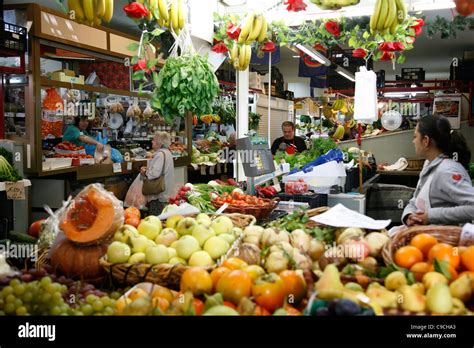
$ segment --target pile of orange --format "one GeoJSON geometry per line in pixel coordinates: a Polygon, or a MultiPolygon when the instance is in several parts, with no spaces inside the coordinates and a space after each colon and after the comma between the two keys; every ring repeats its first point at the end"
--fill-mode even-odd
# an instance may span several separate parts
{"type": "Polygon", "coordinates": [[[401,247],[395,252],[394,259],[395,263],[399,266],[408,269],[414,273],[416,279],[420,281],[424,274],[434,270],[434,262],[436,258],[439,261],[446,261],[449,265],[449,271],[451,274],[451,280],[456,279],[460,274],[469,273],[474,280],[474,246],[464,247],[454,247],[445,243],[441,243],[432,235],[424,233],[416,235],[411,241],[409,245],[401,247]]]}

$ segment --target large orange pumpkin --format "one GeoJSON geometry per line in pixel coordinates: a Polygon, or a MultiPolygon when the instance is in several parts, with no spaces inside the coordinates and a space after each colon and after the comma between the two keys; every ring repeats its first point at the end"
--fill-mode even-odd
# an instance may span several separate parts
{"type": "Polygon", "coordinates": [[[100,258],[106,254],[108,243],[104,243],[101,245],[97,245],[81,246],[69,241],[63,233],[59,233],[51,248],[51,265],[54,271],[58,272],[70,278],[84,280],[95,280],[104,276],[105,275],[104,271],[99,262],[100,258]]]}
{"type": "Polygon", "coordinates": [[[85,245],[92,244],[101,244],[102,241],[106,240],[123,224],[124,218],[124,213],[122,203],[117,200],[114,196],[107,192],[99,185],[95,184],[88,186],[78,194],[72,203],[67,209],[61,221],[60,226],[61,229],[69,240],[76,243],[85,245]]]}

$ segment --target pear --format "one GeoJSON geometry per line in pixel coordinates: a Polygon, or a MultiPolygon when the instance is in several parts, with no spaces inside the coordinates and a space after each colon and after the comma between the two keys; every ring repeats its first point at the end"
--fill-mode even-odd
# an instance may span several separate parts
{"type": "Polygon", "coordinates": [[[427,295],[427,306],[429,311],[434,313],[441,314],[446,314],[450,313],[453,307],[453,303],[449,287],[445,284],[441,283],[436,283],[428,290],[427,295]]]}
{"type": "Polygon", "coordinates": [[[401,296],[401,302],[400,304],[402,309],[412,312],[422,312],[426,310],[426,300],[425,296],[420,294],[416,291],[409,285],[403,285],[397,290],[401,296]]]}
{"type": "Polygon", "coordinates": [[[422,277],[422,282],[426,289],[430,289],[433,286],[438,283],[444,284],[448,284],[448,280],[443,274],[436,272],[428,272],[422,277]]]}
{"type": "Polygon", "coordinates": [[[338,298],[344,298],[360,304],[362,302],[366,303],[370,300],[365,294],[351,290],[345,288],[340,279],[339,271],[335,265],[331,264],[326,266],[321,277],[315,285],[316,289],[318,292],[318,298],[325,300],[330,300],[338,298]]]}
{"type": "Polygon", "coordinates": [[[466,302],[470,299],[472,294],[471,281],[470,276],[466,274],[466,275],[460,277],[451,283],[449,287],[452,297],[457,298],[464,302],[466,302]]]}
{"type": "Polygon", "coordinates": [[[425,286],[421,283],[414,283],[416,284],[412,284],[411,287],[417,292],[422,295],[426,294],[425,293],[425,286]]]}
{"type": "Polygon", "coordinates": [[[366,292],[366,294],[372,301],[376,303],[383,308],[397,308],[398,304],[397,303],[397,294],[394,292],[388,290],[380,285],[378,286],[373,283],[375,285],[370,285],[366,292]]]}
{"type": "Polygon", "coordinates": [[[349,282],[345,284],[345,288],[354,291],[359,292],[363,292],[363,289],[361,285],[357,283],[353,282],[349,282]]]}
{"type": "Polygon", "coordinates": [[[464,304],[460,299],[456,298],[452,298],[453,306],[451,313],[451,314],[460,316],[462,315],[466,315],[467,311],[464,304]]]}
{"type": "Polygon", "coordinates": [[[384,283],[386,288],[389,290],[393,291],[398,289],[402,286],[407,284],[407,280],[404,273],[400,271],[396,271],[391,273],[386,277],[386,278],[384,283]]]}

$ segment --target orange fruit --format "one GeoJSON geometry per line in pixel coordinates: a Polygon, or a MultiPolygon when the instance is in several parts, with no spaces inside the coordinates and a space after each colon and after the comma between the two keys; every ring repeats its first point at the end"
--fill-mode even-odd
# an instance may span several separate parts
{"type": "Polygon", "coordinates": [[[419,262],[423,261],[423,255],[421,251],[417,248],[413,246],[403,246],[395,252],[394,259],[396,264],[401,267],[409,269],[415,264],[419,262]]]}
{"type": "Polygon", "coordinates": [[[450,245],[443,243],[438,243],[431,248],[428,254],[428,262],[433,263],[435,258],[441,261],[447,261],[452,266],[457,269],[460,264],[460,260],[459,249],[455,248],[450,245]]]}
{"type": "Polygon", "coordinates": [[[415,278],[417,281],[421,281],[425,273],[429,272],[430,270],[430,265],[426,262],[416,262],[410,269],[410,271],[414,274],[415,278]]]}
{"type": "Polygon", "coordinates": [[[474,272],[474,245],[470,246],[465,250],[461,253],[461,263],[464,269],[474,272]]]}
{"type": "MultiPolygon", "coordinates": [[[[459,276],[459,275],[456,269],[451,265],[449,265],[448,271],[451,275],[451,279],[448,280],[451,282],[458,278],[459,276]]],[[[430,264],[429,272],[434,272],[435,270],[434,265],[432,264],[430,264]]]]}
{"type": "Polygon", "coordinates": [[[424,233],[416,235],[411,241],[410,244],[411,245],[419,249],[426,258],[427,256],[429,251],[432,247],[438,243],[438,240],[433,236],[429,234],[424,233]]]}

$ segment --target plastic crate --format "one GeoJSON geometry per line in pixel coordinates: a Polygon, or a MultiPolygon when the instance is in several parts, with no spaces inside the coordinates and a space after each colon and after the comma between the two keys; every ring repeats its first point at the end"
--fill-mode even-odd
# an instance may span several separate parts
{"type": "Polygon", "coordinates": [[[402,68],[402,80],[424,80],[425,78],[425,72],[423,68],[402,68]]]}
{"type": "Polygon", "coordinates": [[[0,48],[21,52],[26,52],[27,48],[27,29],[23,27],[0,20],[0,24],[4,30],[0,34],[0,48]]]}
{"type": "Polygon", "coordinates": [[[283,193],[280,193],[276,196],[282,201],[290,201],[308,203],[310,209],[328,205],[327,204],[328,200],[328,195],[324,194],[311,193],[305,194],[297,194],[291,195],[283,193]]]}

